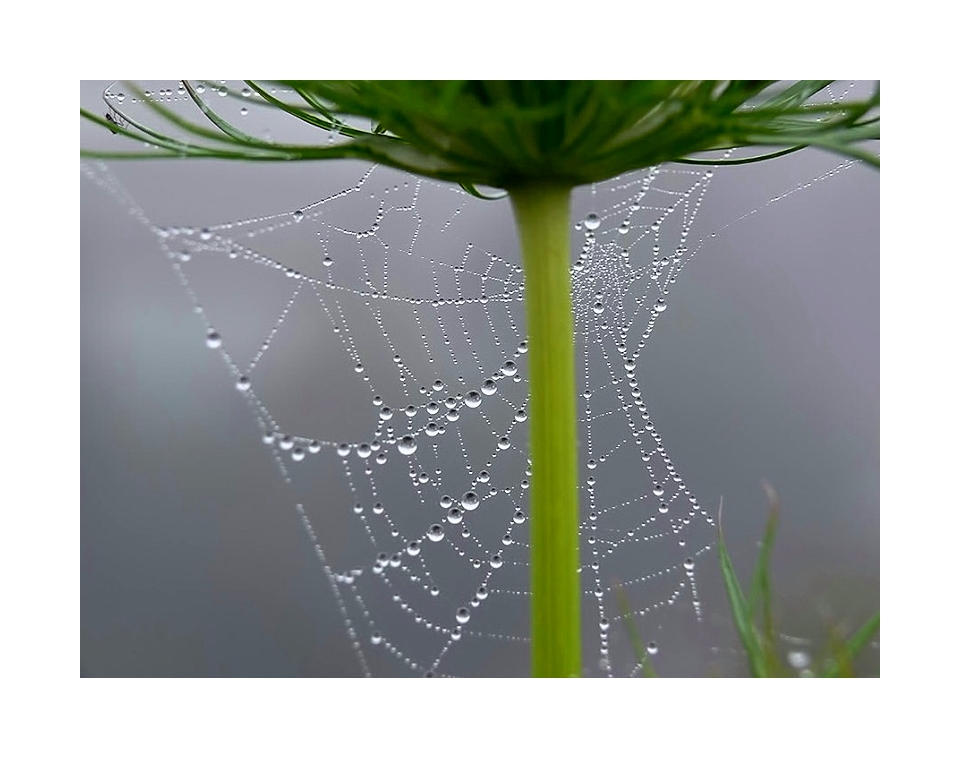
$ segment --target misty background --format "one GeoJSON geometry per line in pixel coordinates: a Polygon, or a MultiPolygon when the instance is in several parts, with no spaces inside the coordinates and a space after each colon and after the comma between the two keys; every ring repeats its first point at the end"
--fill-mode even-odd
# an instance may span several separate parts
{"type": "MultiPolygon", "coordinates": [[[[724,500],[724,528],[737,570],[744,576],[751,568],[769,508],[760,481],[773,485],[783,505],[772,567],[778,626],[783,633],[821,643],[831,625],[856,626],[879,608],[879,171],[856,165],[773,204],[767,202],[843,163],[842,159],[814,150],[765,163],[717,170],[690,237],[694,240],[762,207],[706,244],[680,275],[646,348],[639,376],[644,398],[672,459],[705,508],[724,500]]],[[[81,674],[92,676],[357,676],[362,674],[331,590],[258,427],[222,360],[204,344],[204,331],[155,236],[103,190],[81,177],[81,674]]],[[[204,225],[288,212],[355,184],[366,168],[355,163],[258,164],[167,160],[111,163],[114,173],[155,224],[204,225]]],[[[337,357],[345,377],[304,385],[293,365],[270,365],[271,410],[315,430],[318,438],[337,439],[369,417],[373,407],[351,394],[350,364],[337,357]]],[[[698,590],[712,621],[696,632],[677,621],[673,659],[664,645],[661,674],[742,673],[729,624],[713,551],[698,563],[698,590]]],[[[274,319],[284,303],[264,274],[236,284],[251,300],[220,299],[224,339],[263,339],[252,300],[267,297],[274,319]]],[[[463,233],[515,260],[516,244],[508,205],[478,202],[463,213],[463,233]]],[[[507,645],[458,663],[467,674],[522,675],[527,650],[507,645]]],[[[325,372],[321,336],[302,323],[289,323],[286,356],[307,355],[325,372]]],[[[355,564],[344,507],[342,533],[321,531],[342,565],[355,564]]],[[[114,146],[119,138],[84,123],[79,136],[84,147],[114,146]]],[[[97,113],[105,82],[83,82],[80,102],[97,113]]],[[[301,246],[278,237],[267,252],[296,261],[301,246]]],[[[592,204],[588,188],[576,196],[573,218],[582,218],[592,204]]],[[[862,672],[879,673],[879,649],[863,654],[862,672]]],[[[380,661],[373,669],[379,675],[404,674],[404,668],[380,661]]],[[[596,653],[585,648],[585,666],[596,671],[596,653]]],[[[634,471],[604,472],[628,482],[634,471]]],[[[316,480],[314,491],[340,485],[316,480]]]]}

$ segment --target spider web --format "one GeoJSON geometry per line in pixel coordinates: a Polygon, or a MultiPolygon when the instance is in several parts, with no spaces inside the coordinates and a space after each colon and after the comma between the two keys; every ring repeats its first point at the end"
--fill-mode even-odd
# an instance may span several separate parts
{"type": "MultiPolygon", "coordinates": [[[[206,345],[223,359],[230,382],[246,400],[255,426],[286,487],[284,496],[300,517],[363,675],[473,676],[498,671],[494,659],[523,665],[528,656],[528,490],[535,477],[527,457],[528,392],[521,270],[508,202],[485,203],[450,185],[409,177],[385,168],[361,168],[354,184],[295,208],[198,227],[155,223],[103,164],[81,163],[82,174],[115,196],[152,233],[194,306],[206,345]]],[[[641,380],[647,346],[684,268],[716,237],[760,208],[708,232],[697,230],[697,217],[714,172],[700,167],[659,166],[577,191],[571,270],[579,376],[582,586],[587,674],[636,675],[643,671],[625,630],[635,623],[652,659],[669,643],[660,636],[670,615],[703,621],[697,567],[715,541],[715,513],[689,489],[645,402],[641,380]]],[[[848,161],[790,191],[795,193],[850,166],[848,161]]]]}

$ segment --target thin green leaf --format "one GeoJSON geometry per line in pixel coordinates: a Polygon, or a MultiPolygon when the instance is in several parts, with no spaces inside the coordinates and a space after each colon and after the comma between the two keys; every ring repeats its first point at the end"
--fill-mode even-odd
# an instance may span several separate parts
{"type": "Polygon", "coordinates": [[[755,677],[767,677],[767,669],[761,641],[753,624],[749,606],[744,597],[723,538],[722,525],[722,512],[723,502],[721,497],[718,518],[718,547],[722,577],[730,604],[736,628],[746,652],[751,673],[755,677]]]}
{"type": "Polygon", "coordinates": [[[769,671],[783,672],[777,653],[777,639],[773,623],[771,593],[769,573],[771,556],[778,518],[779,503],[776,494],[768,484],[764,483],[771,506],[752,580],[748,606],[751,621],[755,616],[759,603],[762,625],[762,638],[769,671]]]}
{"type": "Polygon", "coordinates": [[[707,159],[675,159],[671,162],[692,165],[717,166],[723,166],[742,165],[759,162],[779,157],[796,152],[808,146],[803,145],[798,145],[790,148],[775,152],[747,158],[730,160],[726,159],[711,160],[707,159]]]}
{"type": "MultiPolygon", "coordinates": [[[[189,133],[215,142],[228,144],[234,147],[245,144],[217,130],[213,130],[202,127],[182,117],[177,113],[146,96],[145,92],[132,82],[124,82],[125,86],[138,96],[138,98],[144,105],[167,121],[189,133]]],[[[166,136],[147,126],[138,120],[133,119],[127,112],[122,112],[122,115],[128,122],[132,126],[157,140],[166,140],[175,144],[188,144],[179,139],[166,136]]],[[[194,145],[194,147],[203,148],[203,146],[194,145]]]]}
{"type": "MultiPolygon", "coordinates": [[[[879,631],[880,625],[880,614],[878,613],[866,621],[850,638],[843,646],[845,653],[851,659],[857,655],[860,651],[875,635],[879,631]]],[[[832,664],[828,664],[824,670],[822,675],[825,677],[836,677],[840,675],[840,666],[835,660],[832,664]]]]}
{"type": "Polygon", "coordinates": [[[471,195],[478,198],[486,200],[498,200],[507,197],[508,193],[504,191],[497,194],[491,195],[483,194],[474,184],[461,182],[459,186],[471,195]]]}
{"type": "Polygon", "coordinates": [[[203,115],[222,132],[233,140],[237,142],[253,145],[269,145],[270,143],[239,130],[210,108],[203,100],[188,81],[183,80],[183,85],[188,95],[198,107],[203,115]]]}
{"type": "Polygon", "coordinates": [[[776,494],[766,484],[771,506],[752,579],[748,607],[752,619],[759,605],[764,617],[765,626],[772,630],[772,621],[769,614],[770,598],[770,591],[769,568],[778,519],[779,505],[776,494]]]}

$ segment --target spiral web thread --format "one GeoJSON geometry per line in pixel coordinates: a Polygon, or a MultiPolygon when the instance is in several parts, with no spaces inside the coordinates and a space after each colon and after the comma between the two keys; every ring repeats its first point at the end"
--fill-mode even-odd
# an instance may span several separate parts
{"type": "MultiPolygon", "coordinates": [[[[527,488],[536,479],[526,455],[527,349],[523,323],[523,277],[507,202],[484,203],[449,185],[400,175],[389,169],[364,167],[354,185],[294,209],[197,228],[154,224],[103,163],[81,163],[81,173],[111,194],[151,231],[191,301],[208,346],[224,360],[229,380],[246,400],[260,436],[286,487],[283,497],[299,514],[363,674],[447,676],[499,673],[494,658],[521,666],[528,656],[527,488]],[[477,239],[498,232],[492,245],[477,239]]],[[[571,270],[579,367],[581,446],[581,571],[585,613],[595,619],[586,636],[589,674],[636,675],[643,670],[624,626],[635,623],[651,657],[666,646],[658,635],[669,612],[703,620],[696,565],[715,541],[715,518],[690,490],[665,446],[639,385],[645,347],[682,271],[713,239],[766,206],[850,167],[850,160],[700,237],[693,230],[714,172],[697,167],[655,167],[578,191],[577,202],[592,209],[573,225],[578,247],[571,270]]]]}

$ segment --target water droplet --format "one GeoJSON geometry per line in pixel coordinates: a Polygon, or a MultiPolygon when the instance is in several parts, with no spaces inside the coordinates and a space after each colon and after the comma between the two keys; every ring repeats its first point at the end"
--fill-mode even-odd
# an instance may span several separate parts
{"type": "Polygon", "coordinates": [[[390,420],[393,416],[393,411],[391,408],[384,406],[379,412],[379,418],[384,421],[390,420]]]}
{"type": "Polygon", "coordinates": [[[598,229],[601,223],[599,216],[595,213],[591,212],[584,218],[583,224],[586,229],[590,231],[594,231],[598,229]]]}
{"type": "Polygon", "coordinates": [[[405,412],[406,416],[411,418],[415,416],[417,412],[417,407],[410,405],[405,408],[405,412]]]}
{"type": "Polygon", "coordinates": [[[597,463],[595,460],[591,459],[586,464],[588,469],[592,470],[596,468],[597,467],[597,463]]]}
{"type": "Polygon", "coordinates": [[[659,313],[666,310],[667,306],[664,300],[661,298],[656,301],[654,306],[654,310],[659,313]]]}
{"type": "Polygon", "coordinates": [[[443,382],[438,379],[433,384],[433,390],[439,392],[443,390],[445,386],[443,382]]]}
{"type": "Polygon", "coordinates": [[[695,561],[691,558],[687,558],[683,563],[684,568],[688,571],[692,571],[695,566],[695,561]]]}
{"type": "Polygon", "coordinates": [[[790,666],[796,669],[805,669],[811,664],[811,657],[807,652],[800,650],[792,650],[787,652],[787,660],[790,666]]]}
{"type": "Polygon", "coordinates": [[[292,460],[298,462],[302,461],[305,457],[305,450],[301,447],[297,447],[292,450],[291,456],[292,460]]]}
{"type": "Polygon", "coordinates": [[[610,625],[609,620],[605,617],[601,617],[599,621],[599,627],[601,631],[605,631],[609,629],[610,625]]]}
{"type": "Polygon", "coordinates": [[[592,309],[595,314],[601,314],[605,311],[605,307],[604,302],[598,301],[593,304],[592,309]]]}
{"type": "Polygon", "coordinates": [[[372,453],[370,445],[366,443],[361,443],[357,448],[357,455],[362,459],[369,458],[372,453]]]}
{"type": "Polygon", "coordinates": [[[503,564],[503,560],[501,555],[498,553],[490,558],[489,563],[490,566],[495,569],[499,569],[503,564]]]}
{"type": "Polygon", "coordinates": [[[429,415],[436,415],[440,410],[440,405],[437,403],[432,401],[426,405],[426,410],[429,415]]]}
{"type": "Polygon", "coordinates": [[[251,382],[248,376],[242,375],[236,380],[236,387],[238,391],[244,392],[248,391],[251,386],[251,382]]]}
{"type": "Polygon", "coordinates": [[[498,441],[498,448],[501,450],[508,450],[511,446],[511,442],[508,436],[502,436],[498,441]]]}
{"type": "Polygon", "coordinates": [[[452,524],[457,524],[461,522],[463,518],[463,512],[459,508],[455,507],[451,507],[448,511],[447,516],[447,521],[452,524]]]}
{"type": "Polygon", "coordinates": [[[434,423],[432,422],[426,425],[425,430],[424,430],[428,437],[433,437],[440,433],[439,427],[434,423]]]}
{"type": "Polygon", "coordinates": [[[517,348],[517,352],[521,354],[525,354],[528,350],[528,344],[526,340],[520,342],[517,348]]]}
{"type": "Polygon", "coordinates": [[[636,363],[634,359],[629,359],[624,362],[624,366],[625,370],[629,372],[633,372],[636,368],[636,363]]]}
{"type": "Polygon", "coordinates": [[[652,640],[647,646],[647,650],[648,654],[652,656],[657,654],[659,649],[657,643],[652,640]]]}
{"type": "Polygon", "coordinates": [[[320,452],[321,446],[320,442],[316,440],[312,440],[308,445],[308,449],[311,454],[316,454],[320,452]]]}
{"type": "Polygon", "coordinates": [[[481,392],[485,395],[490,396],[494,395],[497,391],[497,386],[495,381],[489,379],[485,380],[481,386],[481,392]]]}
{"type": "Polygon", "coordinates": [[[216,349],[222,346],[222,339],[218,332],[211,330],[207,332],[206,342],[207,348],[216,349]]]}
{"type": "Polygon", "coordinates": [[[478,482],[483,483],[488,483],[490,480],[490,476],[487,471],[483,470],[478,475],[478,482]]]}
{"type": "Polygon", "coordinates": [[[508,359],[501,368],[501,373],[506,377],[511,377],[517,374],[518,369],[516,363],[508,359]]]}
{"type": "Polygon", "coordinates": [[[292,215],[295,222],[299,223],[303,219],[304,215],[303,210],[295,210],[292,215]]]}
{"type": "Polygon", "coordinates": [[[472,491],[469,491],[464,493],[461,499],[461,504],[465,510],[470,511],[474,510],[479,506],[480,499],[476,492],[472,491]]]}
{"type": "Polygon", "coordinates": [[[340,443],[337,447],[337,452],[340,457],[345,457],[349,455],[350,451],[350,446],[346,443],[340,443]]]}
{"type": "Polygon", "coordinates": [[[290,435],[283,435],[279,442],[279,447],[284,450],[289,450],[293,448],[294,444],[294,438],[290,435]]]}
{"type": "Polygon", "coordinates": [[[471,408],[475,408],[479,406],[482,402],[482,398],[480,394],[475,391],[470,391],[466,396],[464,401],[467,407],[471,408]]]}
{"type": "Polygon", "coordinates": [[[513,518],[513,522],[518,525],[524,523],[526,520],[526,516],[523,511],[519,509],[515,511],[513,518]]]}
{"type": "Polygon", "coordinates": [[[660,485],[655,485],[653,489],[653,494],[657,497],[661,497],[664,493],[664,488],[660,485]]]}
{"type": "Polygon", "coordinates": [[[467,623],[470,619],[470,612],[468,608],[464,607],[459,607],[456,612],[456,619],[459,624],[463,624],[467,623]]]}
{"type": "Polygon", "coordinates": [[[410,435],[405,435],[398,441],[397,448],[402,455],[412,455],[417,450],[417,445],[414,437],[410,435]]]}
{"type": "Polygon", "coordinates": [[[514,416],[514,420],[519,423],[526,421],[527,417],[525,410],[521,409],[516,412],[514,416]]]}
{"type": "Polygon", "coordinates": [[[421,544],[419,540],[414,540],[409,542],[406,549],[408,555],[413,556],[418,555],[421,551],[421,544]]]}
{"type": "Polygon", "coordinates": [[[374,645],[380,645],[383,640],[382,634],[378,632],[374,632],[371,636],[371,643],[374,645]]]}
{"type": "Polygon", "coordinates": [[[427,533],[428,538],[433,542],[437,542],[441,541],[444,537],[444,532],[443,527],[439,524],[432,524],[427,533]]]}

